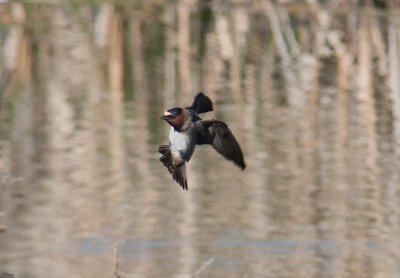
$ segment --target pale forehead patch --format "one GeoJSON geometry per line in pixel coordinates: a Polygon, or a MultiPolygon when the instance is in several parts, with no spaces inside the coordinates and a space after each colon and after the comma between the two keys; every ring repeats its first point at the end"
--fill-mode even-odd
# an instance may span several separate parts
{"type": "Polygon", "coordinates": [[[163,115],[164,116],[170,116],[173,114],[169,113],[171,112],[165,111],[163,115]]]}

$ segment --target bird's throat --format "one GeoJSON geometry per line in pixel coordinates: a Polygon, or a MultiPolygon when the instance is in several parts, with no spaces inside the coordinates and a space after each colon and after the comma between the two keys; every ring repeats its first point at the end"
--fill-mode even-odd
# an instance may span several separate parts
{"type": "Polygon", "coordinates": [[[184,124],[185,120],[185,113],[181,113],[180,115],[168,121],[169,123],[175,130],[179,132],[184,124]]]}

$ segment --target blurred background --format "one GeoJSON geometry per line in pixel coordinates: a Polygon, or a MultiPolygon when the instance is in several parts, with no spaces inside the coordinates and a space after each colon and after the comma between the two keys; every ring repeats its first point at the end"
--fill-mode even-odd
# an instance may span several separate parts
{"type": "Polygon", "coordinates": [[[0,148],[0,270],[21,277],[396,277],[400,274],[400,195],[400,85],[399,75],[400,1],[349,1],[191,0],[105,1],[87,0],[59,1],[43,0],[0,4],[0,93],[1,97],[0,148]],[[215,111],[204,116],[226,121],[242,146],[247,164],[243,172],[209,147],[199,146],[188,165],[189,191],[181,190],[158,160],[157,146],[167,143],[168,126],[158,118],[168,108],[188,105],[200,90],[214,100],[215,111]]]}

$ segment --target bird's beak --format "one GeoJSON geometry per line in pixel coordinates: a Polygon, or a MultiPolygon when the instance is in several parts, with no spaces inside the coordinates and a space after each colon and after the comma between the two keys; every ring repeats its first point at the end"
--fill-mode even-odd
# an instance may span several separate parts
{"type": "Polygon", "coordinates": [[[167,111],[165,112],[164,113],[160,118],[160,119],[165,120],[169,119],[170,117],[171,119],[172,114],[167,111]]]}

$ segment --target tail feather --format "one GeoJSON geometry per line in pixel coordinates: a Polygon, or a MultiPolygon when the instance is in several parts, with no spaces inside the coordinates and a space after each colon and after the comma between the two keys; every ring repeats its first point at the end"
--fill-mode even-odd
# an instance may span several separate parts
{"type": "Polygon", "coordinates": [[[208,112],[213,111],[213,107],[211,99],[205,95],[201,92],[195,96],[195,97],[193,102],[191,106],[186,108],[187,109],[193,111],[197,114],[205,113],[208,112]]]}

